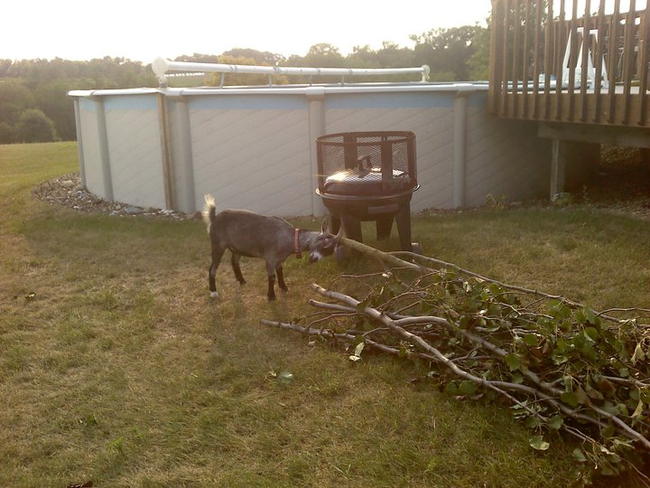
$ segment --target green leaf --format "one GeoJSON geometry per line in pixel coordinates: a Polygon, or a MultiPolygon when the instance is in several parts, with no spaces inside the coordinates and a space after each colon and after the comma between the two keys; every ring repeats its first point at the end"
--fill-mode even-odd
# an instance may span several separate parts
{"type": "Polygon", "coordinates": [[[534,334],[530,333],[526,334],[525,334],[523,339],[525,344],[530,347],[536,347],[539,345],[539,341],[538,337],[534,334]]]}
{"type": "Polygon", "coordinates": [[[578,403],[582,405],[585,405],[590,403],[589,397],[588,396],[582,387],[578,386],[575,391],[575,393],[578,403]]]}
{"type": "Polygon", "coordinates": [[[587,458],[586,457],[581,449],[577,447],[572,452],[573,457],[574,457],[577,461],[582,463],[587,462],[587,458]]]}
{"type": "Polygon", "coordinates": [[[455,382],[451,381],[446,385],[445,390],[445,392],[451,395],[456,396],[459,394],[459,389],[455,382]]]}
{"type": "Polygon", "coordinates": [[[521,362],[519,356],[513,353],[509,353],[504,358],[507,366],[509,367],[510,371],[512,371],[519,370],[521,366],[521,362]]]}
{"type": "Polygon", "coordinates": [[[650,405],[650,389],[646,388],[639,390],[639,398],[645,403],[649,405],[650,405]]]}
{"type": "Polygon", "coordinates": [[[458,389],[459,393],[463,395],[470,396],[475,394],[478,388],[477,384],[471,381],[467,380],[463,380],[460,384],[458,389]]]}
{"type": "Polygon", "coordinates": [[[631,359],[633,365],[638,361],[642,361],[644,360],[646,356],[641,346],[641,344],[637,343],[633,355],[631,359]]]}
{"type": "Polygon", "coordinates": [[[596,323],[596,316],[593,310],[587,307],[586,306],[583,310],[586,319],[589,324],[595,325],[596,323]]]}
{"type": "Polygon", "coordinates": [[[545,451],[550,447],[550,443],[549,443],[545,441],[544,440],[542,436],[533,436],[529,441],[529,445],[536,450],[545,451]]]}
{"type": "Polygon", "coordinates": [[[573,407],[577,407],[579,404],[578,398],[575,393],[571,392],[565,392],[561,394],[560,399],[562,402],[567,404],[573,407]]]}
{"type": "Polygon", "coordinates": [[[632,413],[632,418],[633,418],[640,416],[643,412],[644,408],[644,404],[643,401],[639,400],[638,404],[633,414],[632,413]]]}
{"type": "Polygon", "coordinates": [[[542,421],[538,418],[540,417],[532,416],[526,419],[524,423],[525,426],[530,429],[536,429],[542,425],[542,421]]]}
{"type": "Polygon", "coordinates": [[[604,400],[604,397],[602,393],[596,389],[594,389],[591,385],[587,383],[585,386],[585,390],[587,395],[592,399],[597,400],[604,400]]]}
{"type": "Polygon", "coordinates": [[[548,427],[555,430],[559,430],[563,424],[563,419],[560,415],[556,415],[552,417],[551,417],[548,422],[548,427]]]}
{"type": "Polygon", "coordinates": [[[590,339],[591,341],[595,342],[598,340],[599,334],[598,330],[596,328],[592,327],[586,327],[584,331],[586,337],[590,339]]]}
{"type": "Polygon", "coordinates": [[[608,438],[614,435],[615,431],[615,427],[611,424],[606,426],[606,427],[601,429],[601,435],[606,438],[608,438]]]}
{"type": "Polygon", "coordinates": [[[356,309],[358,312],[362,312],[369,306],[370,302],[370,297],[367,297],[367,298],[363,300],[357,304],[356,309]]]}

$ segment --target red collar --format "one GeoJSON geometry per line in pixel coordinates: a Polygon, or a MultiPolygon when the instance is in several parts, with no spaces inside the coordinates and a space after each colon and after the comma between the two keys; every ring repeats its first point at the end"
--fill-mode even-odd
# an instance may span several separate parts
{"type": "Polygon", "coordinates": [[[294,238],[294,247],[296,258],[300,259],[303,257],[302,256],[299,244],[299,229],[295,227],[294,238]]]}

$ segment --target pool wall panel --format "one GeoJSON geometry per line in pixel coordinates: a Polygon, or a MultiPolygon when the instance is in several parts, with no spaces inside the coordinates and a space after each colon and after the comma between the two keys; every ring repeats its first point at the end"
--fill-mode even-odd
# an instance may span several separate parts
{"type": "Polygon", "coordinates": [[[86,183],[89,190],[100,196],[106,196],[106,174],[110,175],[113,199],[134,205],[164,208],[170,200],[174,209],[189,213],[202,209],[204,194],[209,193],[215,197],[218,208],[243,208],[262,213],[283,216],[323,215],[325,208],[313,192],[317,185],[317,163],[315,159],[315,138],[319,135],[349,131],[406,130],[415,132],[419,189],[414,195],[411,208],[414,213],[428,208],[454,209],[461,200],[464,207],[485,205],[488,196],[511,201],[548,195],[550,175],[550,141],[537,138],[534,125],[514,124],[491,117],[487,112],[487,97],[485,89],[475,89],[421,85],[415,89],[328,88],[284,89],[226,89],[75,92],[70,96],[80,97],[79,112],[86,183]],[[96,113],[98,99],[103,103],[110,171],[102,170],[101,128],[96,113]],[[166,199],[164,162],[169,159],[171,196],[166,199]],[[463,139],[464,163],[459,166],[458,142],[463,139]],[[457,110],[458,97],[465,97],[462,111],[457,110]],[[157,100],[165,96],[164,112],[157,100]]]}

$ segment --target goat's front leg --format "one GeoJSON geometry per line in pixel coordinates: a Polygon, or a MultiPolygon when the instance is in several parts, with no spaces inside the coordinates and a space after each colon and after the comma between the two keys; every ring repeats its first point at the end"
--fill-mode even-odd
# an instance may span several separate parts
{"type": "Polygon", "coordinates": [[[239,263],[241,257],[242,256],[238,254],[233,252],[232,254],[231,261],[232,267],[236,278],[238,282],[242,285],[246,283],[246,282],[242,275],[239,263]]]}
{"type": "Polygon", "coordinates": [[[288,291],[288,288],[285,283],[283,273],[283,268],[281,264],[276,267],[276,272],[278,280],[279,287],[284,291],[288,291]]]}
{"type": "Polygon", "coordinates": [[[269,301],[276,301],[276,296],[274,291],[275,275],[275,270],[274,266],[267,261],[266,266],[267,270],[268,282],[268,290],[267,295],[269,301]]]}
{"type": "Polygon", "coordinates": [[[217,247],[213,246],[212,251],[212,260],[211,264],[209,268],[209,282],[210,298],[217,298],[218,294],[216,290],[216,275],[224,250],[217,247]]]}

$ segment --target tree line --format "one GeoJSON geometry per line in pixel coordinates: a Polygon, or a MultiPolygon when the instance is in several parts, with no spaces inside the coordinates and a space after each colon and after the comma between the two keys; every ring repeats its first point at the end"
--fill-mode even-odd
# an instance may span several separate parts
{"type": "MultiPolygon", "coordinates": [[[[103,89],[145,87],[158,87],[158,82],[150,65],[123,58],[105,57],[88,61],[71,61],[58,58],[51,60],[38,59],[14,61],[0,58],[0,144],[63,141],[76,140],[75,118],[72,101],[67,95],[68,91],[79,89],[103,89]]],[[[240,48],[229,50],[219,55],[197,54],[180,56],[175,60],[235,64],[246,64],[280,66],[347,67],[364,68],[391,68],[427,65],[431,68],[430,81],[486,80],[488,75],[489,49],[489,28],[474,25],[445,29],[435,29],[423,34],[411,36],[414,48],[401,47],[394,43],[385,42],[380,49],[374,50],[367,46],[353,48],[353,52],[344,57],[334,45],[325,43],[313,45],[306,55],[285,57],[274,53],[240,48]]],[[[257,84],[268,84],[267,76],[254,77],[242,75],[228,75],[225,80],[226,85],[257,84]]],[[[200,81],[205,84],[218,85],[222,83],[220,76],[216,75],[200,81]]],[[[272,82],[280,84],[289,82],[277,76],[272,82]]]]}

